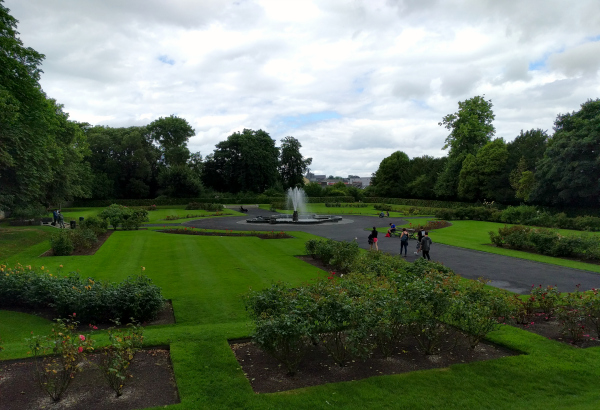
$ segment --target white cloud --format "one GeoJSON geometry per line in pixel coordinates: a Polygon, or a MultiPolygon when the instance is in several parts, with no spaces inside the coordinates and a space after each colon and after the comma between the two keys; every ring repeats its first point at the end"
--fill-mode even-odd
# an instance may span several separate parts
{"type": "Polygon", "coordinates": [[[369,174],[375,171],[383,158],[400,149],[410,156],[441,155],[447,131],[437,125],[443,116],[457,110],[457,102],[481,94],[493,100],[497,135],[511,141],[521,129],[538,128],[550,130],[557,114],[577,110],[582,102],[600,96],[600,1],[534,0],[525,1],[469,0],[440,1],[434,0],[233,0],[172,0],[84,1],[72,0],[5,0],[4,4],[19,21],[22,42],[46,55],[41,83],[48,95],[62,103],[72,119],[114,126],[140,125],[173,113],[187,119],[197,131],[189,146],[207,156],[219,141],[244,128],[265,129],[278,141],[289,134],[301,140],[304,155],[313,157],[312,169],[327,174],[369,174]],[[284,121],[300,117],[304,122],[284,121]]]}

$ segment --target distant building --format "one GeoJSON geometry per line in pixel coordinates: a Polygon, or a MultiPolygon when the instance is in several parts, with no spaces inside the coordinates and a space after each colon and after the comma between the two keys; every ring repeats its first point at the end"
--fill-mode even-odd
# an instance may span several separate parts
{"type": "Polygon", "coordinates": [[[371,177],[359,177],[355,175],[349,175],[348,178],[336,179],[327,178],[327,175],[317,175],[309,172],[305,175],[309,182],[315,182],[319,184],[324,187],[333,185],[339,182],[343,182],[345,185],[352,186],[356,187],[360,189],[364,189],[371,184],[371,177]]]}

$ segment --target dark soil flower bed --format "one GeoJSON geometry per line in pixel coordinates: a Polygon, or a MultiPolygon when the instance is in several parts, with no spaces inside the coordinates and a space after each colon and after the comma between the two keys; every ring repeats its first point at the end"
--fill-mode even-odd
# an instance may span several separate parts
{"type": "MultiPolygon", "coordinates": [[[[113,234],[114,230],[109,230],[103,234],[98,237],[98,241],[92,247],[88,249],[77,249],[72,252],[69,256],[85,256],[94,255],[101,247],[112,234],[113,234]]],[[[51,249],[40,255],[40,257],[45,257],[54,256],[53,250],[51,249]]]]}
{"type": "Polygon", "coordinates": [[[172,229],[162,230],[158,232],[173,234],[193,235],[206,236],[217,236],[221,237],[225,236],[236,237],[247,237],[252,236],[264,239],[289,239],[294,237],[282,231],[278,232],[273,231],[265,232],[259,232],[255,231],[247,232],[234,232],[230,231],[222,232],[218,232],[201,230],[197,230],[193,228],[185,228],[183,229],[172,229]]]}
{"type": "Polygon", "coordinates": [[[179,403],[180,401],[168,347],[154,347],[137,352],[129,370],[133,377],[127,380],[121,397],[116,397],[115,393],[108,385],[100,372],[93,364],[97,359],[97,355],[90,355],[90,363],[84,362],[82,371],[78,373],[60,401],[55,403],[43,392],[34,379],[35,362],[31,359],[0,361],[0,410],[47,409],[126,410],[169,405],[179,403]]]}
{"type": "Polygon", "coordinates": [[[529,319],[527,324],[515,324],[514,326],[548,338],[549,339],[572,345],[578,347],[583,348],[600,346],[600,340],[588,333],[584,333],[583,340],[575,342],[567,335],[563,335],[561,332],[561,323],[555,318],[551,317],[546,319],[547,315],[543,313],[538,313],[529,319]]]}
{"type": "Polygon", "coordinates": [[[278,361],[261,350],[248,339],[230,341],[230,345],[245,375],[256,393],[271,393],[330,383],[357,380],[375,376],[404,373],[412,371],[446,367],[453,365],[500,358],[521,354],[507,348],[489,343],[482,342],[472,351],[466,343],[458,343],[451,352],[450,349],[454,343],[454,338],[450,337],[451,341],[442,346],[441,354],[426,356],[419,352],[411,339],[396,345],[391,356],[387,358],[377,352],[368,359],[351,361],[344,368],[337,365],[322,346],[311,346],[294,376],[288,375],[284,366],[280,366],[278,361]]]}

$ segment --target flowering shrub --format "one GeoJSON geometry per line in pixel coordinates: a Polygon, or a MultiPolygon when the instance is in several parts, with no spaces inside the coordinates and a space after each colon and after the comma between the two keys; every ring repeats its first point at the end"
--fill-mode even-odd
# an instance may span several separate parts
{"type": "Polygon", "coordinates": [[[73,242],[71,238],[70,231],[62,230],[50,236],[50,241],[51,247],[55,256],[65,256],[69,255],[73,252],[74,248],[73,242]]]}
{"type": "MultiPolygon", "coordinates": [[[[253,341],[285,365],[290,373],[294,373],[306,351],[308,343],[321,343],[335,362],[342,366],[350,359],[367,357],[376,349],[389,356],[394,346],[408,336],[416,338],[423,354],[434,354],[438,352],[443,341],[455,335],[449,332],[451,324],[459,327],[471,346],[475,347],[487,334],[499,326],[499,319],[509,314],[509,305],[502,291],[488,291],[482,284],[464,285],[452,271],[443,265],[422,260],[410,264],[390,256],[370,254],[356,257],[350,269],[350,275],[342,277],[334,272],[310,284],[293,288],[279,282],[262,291],[253,291],[244,296],[245,306],[255,325],[253,341]]],[[[320,245],[332,246],[324,241],[315,240],[306,243],[307,252],[317,252],[320,245]]]]}
{"type": "MultiPolygon", "coordinates": [[[[121,396],[126,379],[129,376],[128,369],[135,354],[141,347],[143,343],[143,330],[142,326],[129,324],[126,329],[121,329],[109,328],[108,331],[109,344],[101,349],[101,357],[98,365],[110,387],[115,391],[117,397],[121,396]]],[[[120,324],[117,320],[116,325],[120,324]]]]}
{"type": "MultiPolygon", "coordinates": [[[[83,335],[74,333],[78,323],[69,319],[62,320],[58,319],[49,336],[33,336],[28,340],[30,351],[36,361],[35,376],[38,383],[44,392],[50,396],[53,401],[58,401],[69,386],[76,374],[80,369],[79,365],[88,353],[93,352],[93,340],[83,335]]],[[[72,318],[77,314],[73,313],[72,318]]]]}
{"type": "Polygon", "coordinates": [[[541,283],[538,287],[532,286],[531,292],[530,292],[537,302],[537,304],[542,312],[546,314],[546,317],[551,317],[554,313],[560,299],[560,293],[557,287],[548,285],[545,289],[543,289],[541,283]]]}

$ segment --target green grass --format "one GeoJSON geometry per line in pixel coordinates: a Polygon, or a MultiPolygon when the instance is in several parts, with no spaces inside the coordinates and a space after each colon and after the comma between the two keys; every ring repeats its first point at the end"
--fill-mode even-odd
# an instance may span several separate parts
{"type": "MultiPolygon", "coordinates": [[[[12,261],[47,267],[53,271],[62,264],[65,271],[80,270],[82,275],[107,280],[119,281],[146,268],[144,272],[162,287],[164,296],[173,300],[178,324],[147,327],[144,341],[148,345],[170,344],[175,374],[182,403],[168,408],[179,409],[310,409],[333,408],[356,409],[483,409],[596,409],[599,402],[600,348],[577,349],[516,328],[506,327],[490,334],[489,340],[527,354],[495,360],[454,366],[449,368],[370,378],[365,380],[329,384],[274,394],[254,394],[227,343],[228,339],[247,336],[252,331],[239,296],[250,288],[260,289],[279,279],[297,285],[321,274],[318,269],[297,259],[294,255],[303,254],[305,241],[314,236],[303,233],[293,233],[295,239],[263,240],[252,237],[210,237],[162,234],[154,230],[115,232],[94,256],[36,258],[38,243],[30,246],[20,245],[20,252],[11,256],[12,261]]],[[[27,348],[22,341],[33,331],[37,334],[48,332],[49,322],[31,315],[0,310],[0,335],[6,350],[0,354],[1,359],[26,358],[27,348]]],[[[463,245],[481,240],[478,231],[488,231],[486,227],[457,223],[453,227],[431,232],[434,241],[453,240],[463,245]]]]}
{"type": "Polygon", "coordinates": [[[6,262],[13,256],[25,251],[36,245],[44,244],[45,248],[47,246],[48,240],[52,232],[56,231],[56,228],[37,226],[27,226],[25,227],[0,227],[0,262],[6,262]]]}
{"type": "MultiPolygon", "coordinates": [[[[452,221],[452,226],[445,228],[431,231],[429,235],[434,243],[438,243],[486,252],[551,264],[573,268],[587,270],[600,273],[600,265],[542,255],[515,250],[495,247],[490,245],[491,243],[488,232],[492,231],[496,232],[506,225],[501,223],[464,220],[452,221]]],[[[407,221],[413,225],[422,224],[426,223],[427,219],[414,219],[406,218],[407,221]]],[[[558,230],[563,234],[568,235],[581,234],[581,231],[567,230],[558,230]]],[[[399,227],[406,227],[410,226],[408,223],[399,227]]],[[[387,232],[387,228],[377,228],[387,232]]],[[[593,235],[600,235],[600,233],[590,233],[593,235]]]]}

